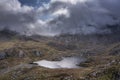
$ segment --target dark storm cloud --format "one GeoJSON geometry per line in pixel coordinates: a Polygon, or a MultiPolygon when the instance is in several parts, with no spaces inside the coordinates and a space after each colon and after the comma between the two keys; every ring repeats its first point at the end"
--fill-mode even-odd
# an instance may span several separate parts
{"type": "Polygon", "coordinates": [[[8,27],[10,29],[15,30],[19,32],[23,32],[23,30],[27,30],[27,28],[26,24],[33,23],[35,20],[35,15],[32,7],[24,6],[20,6],[22,5],[18,2],[20,1],[14,0],[1,0],[0,3],[0,27],[1,29],[5,27],[8,27]]]}
{"type": "Polygon", "coordinates": [[[33,6],[37,7],[41,6],[43,3],[47,3],[51,0],[19,0],[23,6],[24,5],[33,6]]]}
{"type": "Polygon", "coordinates": [[[108,25],[112,25],[116,24],[120,22],[120,9],[119,11],[120,5],[119,6],[120,1],[118,0],[52,0],[48,3],[44,4],[38,8],[37,9],[33,7],[21,4],[18,0],[1,0],[0,3],[0,28],[3,28],[7,26],[9,28],[13,30],[15,30],[22,33],[25,31],[27,32],[31,32],[28,34],[37,34],[49,36],[58,35],[62,33],[64,33],[77,34],[75,33],[83,34],[106,33],[111,33],[111,29],[108,27],[105,26],[108,25]]]}
{"type": "Polygon", "coordinates": [[[119,9],[120,7],[116,5],[118,5],[119,1],[117,0],[110,2],[110,0],[92,0],[90,1],[88,0],[84,2],[80,2],[80,0],[75,4],[69,3],[70,2],[66,0],[66,2],[65,2],[61,0],[56,1],[54,0],[54,1],[47,10],[52,11],[51,15],[54,11],[58,11],[56,10],[61,8],[66,9],[68,10],[70,15],[69,17],[65,17],[64,15],[60,15],[56,17],[50,21],[48,22],[49,26],[51,26],[52,29],[51,30],[56,33],[58,34],[61,33],[69,33],[74,34],[78,33],[81,34],[85,34],[102,33],[109,33],[112,31],[108,28],[106,28],[107,23],[108,24],[111,25],[115,24],[119,21],[119,9]],[[114,19],[114,17],[117,17],[118,19],[114,19]]]}

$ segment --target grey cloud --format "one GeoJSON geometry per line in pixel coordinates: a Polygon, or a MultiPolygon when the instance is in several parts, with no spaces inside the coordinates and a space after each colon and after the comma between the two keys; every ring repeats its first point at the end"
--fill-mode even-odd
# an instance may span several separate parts
{"type": "MultiPolygon", "coordinates": [[[[111,25],[117,22],[117,21],[113,19],[114,18],[109,15],[111,15],[113,10],[107,9],[107,7],[105,6],[101,6],[103,5],[102,2],[104,1],[95,0],[97,1],[93,1],[84,3],[78,3],[75,5],[71,5],[66,3],[66,6],[67,8],[70,12],[70,16],[71,17],[67,18],[63,16],[60,16],[56,18],[55,18],[49,22],[49,27],[50,25],[52,29],[50,29],[54,31],[52,32],[59,33],[69,33],[73,34],[78,33],[82,34],[99,33],[110,33],[110,29],[109,28],[105,28],[106,25],[109,24],[111,25]]],[[[108,4],[107,2],[110,2],[108,1],[104,3],[104,4],[108,4]]],[[[116,16],[114,13],[113,16],[116,16]]]]}
{"type": "Polygon", "coordinates": [[[22,5],[18,2],[20,1],[14,0],[10,0],[12,1],[7,0],[4,0],[0,1],[0,29],[5,28],[3,27],[7,27],[12,30],[16,30],[15,31],[23,33],[25,29],[26,31],[28,29],[26,25],[27,24],[32,23],[36,21],[35,13],[32,9],[31,7],[24,6],[20,6],[22,5]]]}
{"type": "MultiPolygon", "coordinates": [[[[29,32],[27,31],[31,32],[28,34],[36,34],[49,36],[52,35],[58,35],[62,33],[79,34],[84,34],[105,33],[109,33],[112,31],[111,28],[105,26],[108,25],[112,25],[116,24],[120,22],[120,10],[119,12],[120,4],[119,6],[120,1],[118,0],[87,0],[84,2],[77,2],[76,4],[72,4],[68,2],[64,2],[60,0],[58,0],[48,3],[47,6],[41,6],[37,9],[34,8],[29,6],[21,6],[20,2],[18,0],[14,0],[16,2],[13,2],[13,0],[5,0],[6,1],[8,1],[11,6],[12,3],[12,7],[10,6],[11,7],[2,4],[6,4],[4,1],[4,0],[1,0],[0,3],[0,28],[2,28],[6,26],[11,29],[23,33],[24,31],[29,32]],[[67,16],[63,14],[59,15],[53,15],[54,12],[61,9],[61,8],[64,9],[68,10],[68,11],[70,15],[69,17],[65,17],[67,16]],[[15,7],[13,9],[13,5],[17,7],[15,7]]],[[[78,1],[80,0],[75,0],[78,1]]]]}

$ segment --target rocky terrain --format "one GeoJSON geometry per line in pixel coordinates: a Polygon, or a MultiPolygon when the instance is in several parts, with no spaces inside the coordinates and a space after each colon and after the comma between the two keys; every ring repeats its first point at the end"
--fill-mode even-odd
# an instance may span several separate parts
{"type": "Polygon", "coordinates": [[[120,41],[118,35],[113,36],[111,35],[83,35],[85,36],[77,35],[71,35],[65,34],[60,36],[50,37],[37,36],[37,35],[27,37],[25,36],[21,36],[17,33],[6,30],[2,30],[4,31],[0,31],[0,80],[120,80],[120,41]],[[82,57],[86,59],[85,61],[79,64],[80,68],[68,69],[52,69],[41,67],[35,64],[33,64],[33,62],[45,59],[48,60],[53,61],[57,61],[61,60],[62,57],[70,57],[73,56],[82,57]]]}

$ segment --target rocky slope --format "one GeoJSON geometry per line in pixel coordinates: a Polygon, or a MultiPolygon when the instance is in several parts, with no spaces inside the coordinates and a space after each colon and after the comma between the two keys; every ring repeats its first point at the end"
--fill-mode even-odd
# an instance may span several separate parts
{"type": "Polygon", "coordinates": [[[32,36],[28,37],[24,36],[21,36],[15,33],[6,31],[6,33],[4,30],[0,36],[4,36],[0,38],[0,80],[120,80],[120,41],[118,35],[113,36],[111,35],[86,35],[82,36],[78,35],[62,35],[58,37],[58,36],[51,38],[52,37],[32,36]],[[71,56],[78,56],[86,58],[86,61],[83,62],[78,65],[82,67],[81,68],[75,69],[51,69],[40,67],[39,68],[36,64],[32,64],[32,62],[44,59],[54,61],[59,60],[63,57],[68,57],[71,56]]]}

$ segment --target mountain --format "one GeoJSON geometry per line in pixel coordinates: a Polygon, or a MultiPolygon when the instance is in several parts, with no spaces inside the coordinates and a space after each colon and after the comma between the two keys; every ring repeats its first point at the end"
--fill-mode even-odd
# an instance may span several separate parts
{"type": "Polygon", "coordinates": [[[15,31],[5,28],[1,30],[0,31],[0,41],[7,41],[16,39],[21,40],[27,41],[28,40],[32,40],[37,41],[38,37],[40,40],[41,36],[35,35],[30,36],[24,35],[21,34],[15,31]]]}
{"type": "Polygon", "coordinates": [[[119,80],[120,78],[120,69],[119,71],[120,63],[120,42],[119,31],[119,27],[110,26],[106,26],[113,30],[113,33],[105,34],[92,34],[88,35],[72,34],[62,34],[58,36],[50,37],[46,37],[38,35],[34,35],[30,36],[22,35],[14,31],[12,31],[8,29],[4,29],[0,31],[0,80],[8,80],[12,79],[19,80],[66,80],[119,80]],[[85,58],[85,61],[84,61],[77,65],[81,67],[80,68],[74,69],[50,69],[38,66],[38,65],[33,63],[33,62],[41,60],[58,61],[62,60],[63,57],[75,57],[73,56],[80,58],[85,58]],[[115,31],[117,30],[118,32],[115,31]]]}
{"type": "Polygon", "coordinates": [[[5,28],[5,29],[0,30],[0,40],[4,40],[2,41],[7,40],[9,40],[13,38],[18,35],[18,33],[14,31],[8,30],[10,29],[5,28]]]}

